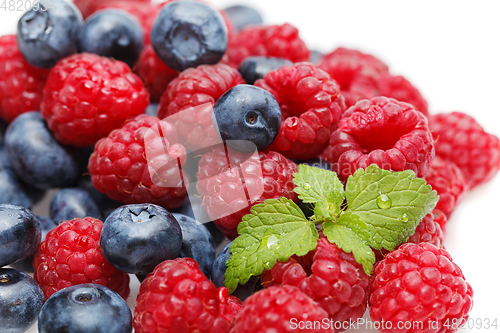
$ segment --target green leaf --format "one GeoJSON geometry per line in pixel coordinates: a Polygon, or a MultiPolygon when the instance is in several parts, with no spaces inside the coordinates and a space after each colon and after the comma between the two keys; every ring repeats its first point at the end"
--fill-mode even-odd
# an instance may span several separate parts
{"type": "Polygon", "coordinates": [[[292,201],[286,198],[279,199],[268,199],[262,204],[254,205],[251,209],[251,214],[245,215],[238,226],[239,235],[230,246],[231,255],[226,264],[227,268],[225,275],[225,285],[232,293],[236,288],[238,283],[245,284],[252,275],[257,276],[261,274],[264,269],[271,269],[275,264],[277,260],[285,261],[293,255],[302,256],[315,249],[319,236],[314,223],[308,220],[298,206],[292,201]]]}
{"type": "Polygon", "coordinates": [[[344,198],[344,189],[343,185],[340,181],[335,172],[330,171],[302,164],[298,168],[298,172],[294,174],[293,182],[296,185],[295,192],[299,194],[299,198],[306,203],[314,203],[316,207],[319,207],[317,212],[315,208],[315,218],[325,218],[334,217],[338,215],[340,211],[340,207],[344,198]]]}
{"type": "Polygon", "coordinates": [[[408,237],[412,235],[423,217],[432,211],[438,200],[437,194],[425,180],[420,178],[415,178],[415,173],[409,170],[398,172],[393,172],[382,169],[375,165],[371,165],[366,169],[359,169],[348,179],[346,187],[347,212],[355,213],[367,226],[369,234],[368,245],[378,250],[382,248],[392,250],[398,245],[406,241],[408,237]]]}
{"type": "Polygon", "coordinates": [[[329,222],[324,223],[323,230],[325,235],[331,243],[334,243],[346,253],[352,253],[357,262],[361,264],[366,274],[370,275],[375,261],[375,255],[373,251],[367,243],[369,236],[365,224],[361,221],[357,215],[350,213],[342,214],[336,223],[329,222]]]}

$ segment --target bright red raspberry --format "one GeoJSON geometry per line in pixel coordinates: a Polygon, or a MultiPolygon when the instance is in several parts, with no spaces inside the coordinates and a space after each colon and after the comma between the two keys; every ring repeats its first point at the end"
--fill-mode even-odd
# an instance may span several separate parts
{"type": "Polygon", "coordinates": [[[364,271],[362,266],[356,261],[351,253],[345,253],[334,244],[330,243],[326,237],[321,236],[318,241],[316,249],[301,257],[294,256],[285,262],[277,262],[270,271],[265,271],[262,276],[263,287],[286,285],[296,286],[320,305],[328,314],[329,318],[338,323],[337,327],[348,327],[349,323],[363,316],[366,310],[369,294],[369,277],[364,271]]]}
{"type": "Polygon", "coordinates": [[[415,326],[403,332],[411,333],[424,332],[430,327],[430,321],[437,322],[437,329],[432,332],[453,332],[468,319],[468,315],[472,305],[473,290],[465,280],[460,268],[454,263],[447,251],[428,243],[413,244],[408,242],[389,254],[381,261],[375,265],[371,283],[370,312],[371,319],[378,322],[382,320],[386,322],[384,333],[402,331],[397,329],[398,323],[419,322],[420,327],[415,326]],[[444,326],[445,323],[458,325],[455,329],[444,326]],[[392,329],[388,328],[392,325],[392,329]]]}
{"type": "Polygon", "coordinates": [[[462,171],[453,162],[445,160],[438,156],[437,155],[431,163],[430,168],[425,177],[427,183],[431,185],[433,189],[437,191],[439,198],[436,208],[441,210],[448,216],[450,215],[461,200],[468,189],[468,183],[462,171]]]}
{"type": "Polygon", "coordinates": [[[42,92],[49,70],[36,68],[27,63],[18,49],[15,35],[0,36],[0,118],[9,123],[22,113],[30,111],[38,111],[42,97],[42,92]]]}
{"type": "Polygon", "coordinates": [[[418,177],[423,177],[427,172],[435,154],[432,136],[429,130],[427,118],[410,104],[385,97],[376,97],[370,100],[361,100],[347,110],[338,125],[338,129],[331,136],[329,145],[321,155],[332,165],[332,170],[345,179],[359,168],[364,168],[371,164],[376,164],[381,168],[394,171],[413,170],[418,177]]]}
{"type": "Polygon", "coordinates": [[[62,143],[75,146],[91,146],[115,129],[120,127],[129,119],[144,112],[149,103],[149,95],[143,84],[142,80],[123,62],[88,53],[82,53],[69,56],[59,61],[51,71],[44,88],[41,106],[42,115],[46,120],[56,139],[62,143]]]}
{"type": "Polygon", "coordinates": [[[418,225],[416,229],[414,234],[408,238],[407,243],[414,243],[416,244],[424,242],[430,243],[434,245],[439,248],[443,248],[444,238],[444,234],[440,224],[438,221],[434,220],[434,215],[435,214],[431,213],[426,215],[418,225]]]}
{"type": "Polygon", "coordinates": [[[271,287],[257,292],[246,299],[231,329],[230,333],[266,333],[270,332],[277,333],[295,332],[300,333],[333,333],[332,329],[323,325],[309,326],[305,326],[307,322],[326,322],[328,318],[328,313],[309,297],[297,288],[292,286],[287,285],[282,287],[271,287]]]}
{"type": "Polygon", "coordinates": [[[440,210],[436,208],[435,208],[432,213],[433,215],[433,220],[439,224],[444,234],[445,231],[445,227],[447,223],[448,219],[445,213],[440,210]]]}
{"type": "MultiPolygon", "coordinates": [[[[101,0],[73,0],[74,4],[79,8],[84,18],[88,17],[92,14],[97,10],[102,8],[103,1],[101,0]]],[[[137,2],[142,3],[148,3],[151,1],[149,0],[122,0],[119,2],[128,2],[133,3],[137,2]]],[[[110,8],[114,8],[116,7],[112,7],[110,8]]]]}
{"type": "Polygon", "coordinates": [[[219,146],[203,156],[199,163],[199,167],[197,188],[200,195],[203,199],[203,204],[209,216],[225,234],[228,238],[233,239],[238,236],[237,227],[243,216],[250,213],[250,207],[267,199],[277,199],[285,197],[297,202],[298,197],[294,190],[293,175],[297,170],[297,165],[280,154],[273,152],[255,154],[250,156],[227,148],[227,156],[224,147],[219,146]]]}
{"type": "Polygon", "coordinates": [[[282,25],[262,26],[251,26],[243,29],[231,38],[228,45],[226,54],[223,60],[234,68],[238,68],[242,61],[249,56],[266,56],[271,57],[284,58],[294,62],[308,61],[310,52],[305,43],[300,39],[298,30],[290,24],[286,23],[282,25]]]}
{"type": "Polygon", "coordinates": [[[95,145],[95,149],[89,160],[89,170],[92,181],[96,189],[106,194],[112,199],[126,204],[139,203],[153,203],[169,209],[178,207],[184,202],[187,192],[184,185],[189,183],[182,174],[179,165],[183,165],[186,160],[186,153],[184,147],[177,143],[177,135],[175,129],[168,123],[147,115],[140,115],[127,123],[120,129],[112,131],[107,137],[102,139],[95,145]]]}
{"type": "Polygon", "coordinates": [[[281,107],[282,119],[280,131],[277,137],[269,149],[279,152],[285,156],[294,159],[306,160],[315,157],[323,151],[327,145],[330,136],[345,109],[344,99],[340,95],[339,86],[328,74],[319,68],[309,63],[297,63],[291,66],[282,66],[278,70],[270,72],[262,79],[256,80],[255,85],[271,92],[276,98],[281,107]]]}
{"type": "Polygon", "coordinates": [[[378,88],[378,81],[381,76],[388,73],[388,67],[380,60],[372,55],[355,50],[341,47],[330,53],[323,56],[318,66],[329,74],[340,85],[341,93],[344,96],[347,107],[354,105],[358,100],[370,98],[380,95],[378,88]]]}
{"type": "Polygon", "coordinates": [[[157,266],[153,273],[149,274],[141,284],[134,313],[133,324],[136,333],[163,332],[208,333],[225,333],[229,331],[231,321],[238,312],[242,302],[233,296],[229,296],[228,291],[225,287],[216,288],[214,284],[202,273],[196,261],[190,258],[179,258],[174,260],[167,260],[157,266]]]}
{"type": "Polygon", "coordinates": [[[428,108],[428,104],[417,88],[410,83],[407,79],[400,75],[394,76],[387,73],[387,74],[381,76],[381,77],[378,81],[379,95],[388,97],[412,104],[416,109],[424,114],[424,115],[429,116],[428,108]]]}
{"type": "Polygon", "coordinates": [[[176,71],[167,66],[156,54],[151,44],[144,46],[144,47],[136,64],[134,70],[137,75],[143,79],[146,89],[149,90],[151,102],[156,103],[160,101],[161,96],[167,88],[168,84],[180,74],[176,71]]]}
{"type": "Polygon", "coordinates": [[[34,257],[33,266],[35,271],[34,278],[43,290],[46,299],[59,290],[74,285],[86,283],[94,283],[103,285],[113,290],[125,299],[129,296],[129,275],[117,270],[105,260],[101,253],[100,242],[100,236],[103,223],[95,218],[87,217],[87,218],[65,221],[48,233],[44,241],[40,244],[38,252],[34,257]]]}
{"type": "Polygon", "coordinates": [[[497,173],[500,168],[500,139],[494,135],[485,132],[481,125],[479,125],[473,117],[460,112],[453,112],[449,114],[439,114],[432,116],[429,120],[429,126],[434,137],[437,156],[454,163],[460,168],[469,184],[470,188],[472,188],[491,179],[497,173]]]}
{"type": "Polygon", "coordinates": [[[240,74],[237,70],[229,66],[222,64],[216,64],[214,65],[201,65],[195,68],[189,68],[179,74],[179,76],[171,81],[161,98],[158,111],[158,117],[161,119],[169,117],[169,122],[173,123],[178,132],[181,141],[187,149],[195,150],[211,146],[216,143],[220,143],[220,139],[213,127],[212,120],[212,108],[218,98],[228,90],[236,85],[245,83],[240,74]],[[177,116],[171,117],[176,114],[177,116]]]}

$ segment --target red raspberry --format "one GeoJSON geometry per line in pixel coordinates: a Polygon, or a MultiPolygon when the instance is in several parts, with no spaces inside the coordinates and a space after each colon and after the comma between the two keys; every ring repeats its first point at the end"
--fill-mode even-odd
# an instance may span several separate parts
{"type": "Polygon", "coordinates": [[[437,329],[431,332],[454,332],[458,326],[466,321],[472,305],[473,292],[470,286],[465,280],[460,268],[454,263],[447,251],[428,243],[413,244],[408,243],[403,245],[397,250],[391,252],[381,261],[375,265],[371,283],[370,308],[371,319],[378,322],[384,320],[386,329],[381,332],[403,332],[396,327],[409,322],[416,323],[421,326],[403,330],[408,333],[427,332],[431,321],[438,321],[437,329]],[[456,323],[457,327],[452,329],[442,325],[446,323],[452,325],[456,323]],[[388,328],[392,325],[392,329],[388,328]]]}
{"type": "Polygon", "coordinates": [[[433,220],[439,224],[444,234],[445,231],[445,227],[447,223],[448,219],[445,213],[444,213],[440,210],[436,208],[435,208],[432,213],[433,215],[433,220]]]}
{"type": "Polygon", "coordinates": [[[289,158],[303,160],[313,158],[323,151],[328,144],[328,140],[336,125],[345,109],[344,99],[340,96],[338,84],[324,71],[309,63],[297,63],[291,66],[282,66],[278,70],[270,72],[262,79],[256,80],[255,85],[271,92],[276,98],[281,107],[282,119],[280,131],[277,137],[269,149],[279,152],[289,158]]]}
{"type": "Polygon", "coordinates": [[[217,64],[213,65],[201,65],[195,68],[189,68],[179,74],[179,76],[171,81],[161,98],[158,110],[158,117],[161,119],[169,117],[169,121],[173,123],[179,134],[180,138],[187,149],[197,150],[220,142],[220,139],[213,127],[211,115],[212,115],[212,108],[218,98],[228,90],[236,85],[245,83],[240,74],[237,70],[229,66],[222,64],[217,64]],[[180,112],[179,116],[171,117],[180,112]]]}
{"type": "Polygon", "coordinates": [[[326,237],[321,236],[318,241],[316,249],[301,257],[294,256],[285,262],[277,262],[270,271],[263,271],[262,282],[264,287],[286,285],[296,286],[320,305],[334,322],[338,322],[337,327],[343,327],[347,328],[350,322],[362,317],[366,310],[368,299],[369,277],[364,271],[361,265],[357,263],[352,254],[345,253],[334,244],[330,243],[326,237]]]}
{"type": "Polygon", "coordinates": [[[449,114],[439,114],[432,116],[429,120],[429,125],[434,137],[436,150],[436,154],[442,158],[450,161],[454,163],[460,168],[469,184],[470,188],[489,180],[497,173],[500,168],[500,139],[494,135],[489,134],[470,116],[460,112],[453,112],[449,114]]]}
{"type": "Polygon", "coordinates": [[[0,36],[0,117],[8,123],[15,119],[19,115],[25,112],[39,110],[40,103],[42,98],[42,90],[49,72],[47,69],[40,69],[32,66],[25,61],[17,46],[16,37],[15,35],[0,36]]]}
{"type": "Polygon", "coordinates": [[[435,154],[432,136],[429,130],[427,118],[410,104],[385,97],[376,97],[370,100],[361,100],[347,110],[339,123],[339,128],[331,136],[329,145],[322,155],[332,166],[332,170],[345,179],[359,168],[364,168],[371,164],[376,164],[381,168],[394,171],[413,170],[418,177],[422,177],[427,173],[430,164],[435,154]]]}
{"type": "Polygon", "coordinates": [[[438,221],[434,220],[434,215],[435,214],[431,213],[426,215],[423,219],[418,225],[416,229],[414,234],[408,238],[407,243],[414,243],[416,244],[424,242],[430,243],[434,245],[439,248],[443,248],[444,238],[444,234],[440,224],[438,221]]]}
{"type": "Polygon", "coordinates": [[[48,233],[44,241],[40,244],[38,252],[34,257],[33,266],[35,270],[34,278],[43,290],[46,299],[59,290],[74,285],[86,283],[94,283],[103,285],[113,290],[125,299],[129,296],[129,275],[116,269],[104,259],[101,253],[100,236],[103,223],[95,218],[87,217],[87,218],[65,221],[48,233]]]}
{"type": "Polygon", "coordinates": [[[417,110],[422,112],[424,115],[429,116],[428,107],[427,101],[423,97],[418,89],[411,84],[407,79],[400,75],[396,76],[388,74],[384,74],[378,81],[379,95],[389,97],[405,102],[412,104],[417,110]]]}
{"type": "Polygon", "coordinates": [[[57,140],[65,144],[76,146],[91,146],[99,139],[106,136],[114,129],[121,127],[126,121],[143,112],[149,104],[149,95],[140,78],[131,72],[130,68],[125,63],[89,53],[83,53],[70,56],[59,61],[50,73],[43,91],[43,99],[41,105],[42,114],[57,140]]]}
{"type": "Polygon", "coordinates": [[[185,163],[186,155],[184,147],[177,143],[177,134],[170,124],[148,115],[139,115],[120,129],[112,131],[107,137],[97,142],[95,149],[89,160],[89,170],[93,184],[96,189],[106,194],[112,199],[126,204],[139,203],[153,203],[169,209],[179,207],[183,202],[187,192],[184,185],[189,183],[183,179],[179,166],[185,163]],[[154,179],[150,175],[154,173],[154,179]]]}
{"type": "Polygon", "coordinates": [[[341,93],[345,98],[347,108],[353,105],[360,99],[372,98],[376,96],[380,95],[378,88],[378,81],[382,75],[388,73],[388,67],[382,61],[371,55],[363,53],[357,50],[349,49],[340,47],[330,53],[323,56],[318,66],[332,76],[339,84],[341,89],[341,93]]]}
{"type": "Polygon", "coordinates": [[[238,236],[237,227],[243,216],[250,213],[250,207],[257,203],[262,203],[266,199],[286,197],[296,202],[298,201],[298,197],[294,190],[293,175],[297,170],[297,165],[276,152],[261,153],[250,156],[227,148],[227,156],[224,147],[219,146],[203,156],[199,163],[197,190],[203,199],[203,205],[220,230],[224,232],[228,238],[233,239],[238,236]]]}
{"type": "Polygon", "coordinates": [[[330,333],[334,331],[325,325],[320,325],[312,326],[315,321],[329,324],[328,315],[318,304],[305,294],[295,287],[289,285],[281,287],[273,287],[258,291],[246,299],[231,329],[230,333],[266,333],[270,332],[277,333],[293,332],[302,333],[330,333]],[[311,326],[306,326],[309,321],[311,326]]]}
{"type": "MultiPolygon", "coordinates": [[[[101,9],[103,1],[101,0],[73,0],[74,4],[79,8],[84,18],[88,17],[89,16],[95,12],[96,10],[101,9]]],[[[122,0],[119,2],[128,2],[133,3],[137,2],[144,3],[148,3],[151,1],[149,0],[122,0]]],[[[117,8],[115,7],[110,7],[113,8],[117,8]]]]}
{"type": "Polygon", "coordinates": [[[225,287],[216,288],[214,284],[202,273],[196,261],[190,258],[179,258],[174,260],[167,260],[157,266],[153,273],[149,274],[141,284],[134,313],[133,324],[136,333],[160,332],[211,333],[224,333],[229,331],[231,321],[238,312],[242,302],[233,296],[229,296],[228,291],[225,287]]]}
{"type": "Polygon", "coordinates": [[[441,210],[448,216],[452,213],[456,206],[461,200],[468,189],[468,183],[462,171],[453,162],[442,159],[437,155],[431,163],[430,168],[425,177],[427,183],[431,185],[433,189],[437,191],[439,198],[436,208],[441,210]]]}
{"type": "Polygon", "coordinates": [[[282,25],[262,26],[252,26],[244,28],[240,32],[233,36],[229,42],[226,54],[223,60],[233,67],[238,68],[242,61],[249,56],[263,56],[284,58],[294,62],[308,61],[310,53],[304,42],[300,39],[298,30],[288,23],[282,25]]]}
{"type": "Polygon", "coordinates": [[[167,88],[168,84],[180,74],[176,71],[167,66],[156,54],[151,44],[149,44],[143,48],[134,69],[135,73],[143,79],[146,89],[149,90],[151,102],[158,103],[163,93],[167,88]]]}

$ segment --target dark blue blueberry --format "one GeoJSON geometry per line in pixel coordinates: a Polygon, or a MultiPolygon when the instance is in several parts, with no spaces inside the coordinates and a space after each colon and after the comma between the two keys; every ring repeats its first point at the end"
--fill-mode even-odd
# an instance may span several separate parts
{"type": "Polygon", "coordinates": [[[53,294],[46,302],[43,306],[39,314],[38,321],[38,329],[40,333],[53,333],[57,332],[74,333],[130,333],[132,330],[132,314],[126,302],[119,294],[108,288],[98,284],[79,284],[62,289],[53,294]]]}
{"type": "Polygon", "coordinates": [[[6,268],[0,268],[0,332],[7,333],[19,333],[26,332],[36,321],[45,299],[43,292],[34,279],[25,273],[14,269],[6,268]]]}
{"type": "Polygon", "coordinates": [[[164,6],[156,18],[151,31],[151,43],[157,54],[168,66],[178,71],[182,71],[187,68],[191,67],[195,67],[202,64],[214,64],[220,61],[226,50],[228,41],[227,27],[223,18],[220,13],[211,7],[200,2],[188,1],[174,1],[164,6]]]}
{"type": "Polygon", "coordinates": [[[50,216],[59,224],[64,221],[71,220],[75,218],[82,218],[89,217],[100,218],[101,213],[97,205],[88,192],[79,188],[65,188],[57,192],[50,203],[50,216]]]}
{"type": "Polygon", "coordinates": [[[7,126],[7,125],[4,121],[0,119],[0,147],[2,147],[4,142],[4,137],[7,126]]]}
{"type": "Polygon", "coordinates": [[[159,105],[155,103],[152,103],[146,108],[145,113],[150,116],[157,117],[158,113],[158,107],[159,105]]]}
{"type": "Polygon", "coordinates": [[[6,163],[4,162],[9,160],[8,159],[4,151],[4,149],[0,149],[0,203],[5,203],[24,207],[30,209],[33,204],[28,194],[24,190],[20,181],[17,176],[12,169],[10,162],[6,163]]]}
{"type": "Polygon", "coordinates": [[[100,238],[102,254],[106,260],[119,270],[133,274],[142,274],[152,272],[156,265],[163,261],[178,257],[182,244],[182,232],[179,224],[170,212],[159,206],[152,204],[136,204],[122,206],[113,211],[106,220],[102,229],[100,238]]]}
{"type": "Polygon", "coordinates": [[[99,10],[85,20],[84,25],[80,33],[80,37],[78,46],[79,52],[84,52],[95,53],[102,56],[111,57],[127,63],[131,68],[139,57],[143,44],[143,33],[141,25],[134,16],[122,10],[114,9],[99,10]]]}
{"type": "Polygon", "coordinates": [[[20,18],[17,27],[17,41],[19,49],[26,61],[35,67],[46,68],[50,68],[54,66],[57,61],[76,52],[78,39],[82,25],[82,16],[79,10],[73,3],[62,0],[52,0],[48,1],[37,1],[35,5],[20,18]]]}
{"type": "Polygon", "coordinates": [[[122,204],[111,199],[105,194],[97,190],[94,186],[91,179],[89,175],[84,175],[78,180],[77,185],[79,188],[83,189],[89,193],[93,200],[97,205],[101,213],[101,217],[105,220],[110,213],[117,208],[122,205],[122,204]]]}
{"type": "Polygon", "coordinates": [[[318,64],[322,58],[324,54],[319,51],[315,50],[310,50],[310,57],[309,62],[310,62],[314,64],[318,64]]]}
{"type": "MultiPolygon", "coordinates": [[[[36,216],[40,223],[41,229],[41,242],[44,241],[48,232],[57,226],[56,222],[52,219],[48,217],[42,216],[36,216]]],[[[33,262],[34,256],[38,251],[37,249],[34,254],[24,259],[16,261],[16,262],[10,265],[14,268],[20,270],[24,272],[30,273],[34,272],[33,266],[33,262]]]]}
{"type": "MultiPolygon", "coordinates": [[[[211,276],[211,280],[217,288],[224,286],[224,282],[225,278],[224,276],[227,269],[226,263],[229,258],[231,254],[229,248],[232,242],[230,242],[219,252],[213,263],[211,276]]],[[[235,291],[231,294],[237,297],[242,301],[243,301],[258,290],[262,289],[262,285],[260,277],[253,276],[243,285],[239,284],[235,291]]]]}
{"type": "Polygon", "coordinates": [[[229,16],[237,31],[238,31],[248,26],[255,25],[263,25],[263,20],[261,14],[255,9],[247,6],[241,5],[234,5],[236,6],[231,6],[225,9],[224,10],[229,16]]]}
{"type": "Polygon", "coordinates": [[[254,152],[256,147],[259,150],[263,150],[269,146],[275,139],[279,131],[281,123],[281,111],[278,103],[273,95],[269,92],[261,88],[255,86],[243,84],[235,86],[222,95],[215,104],[213,109],[212,120],[215,128],[218,128],[222,140],[232,149],[244,152],[254,152]]]}
{"type": "Polygon", "coordinates": [[[253,57],[248,57],[243,61],[238,69],[246,83],[250,84],[254,84],[256,80],[261,79],[268,73],[277,69],[282,66],[289,66],[293,64],[292,62],[286,59],[280,58],[260,56],[251,56],[253,57]]]}
{"type": "Polygon", "coordinates": [[[11,264],[18,260],[26,258],[31,255],[37,250],[41,240],[41,228],[40,223],[33,213],[27,209],[23,207],[6,204],[0,204],[0,267],[11,264]]]}
{"type": "Polygon", "coordinates": [[[205,226],[189,216],[182,214],[173,213],[173,215],[180,225],[182,232],[182,244],[179,257],[188,257],[194,259],[198,264],[202,272],[208,277],[210,276],[212,265],[215,258],[215,246],[211,234],[205,226]]]}
{"type": "Polygon", "coordinates": [[[80,169],[78,161],[75,157],[76,151],[57,142],[48,128],[43,118],[39,112],[27,112],[17,117],[8,127],[5,137],[5,146],[8,157],[17,175],[25,182],[30,185],[40,189],[45,189],[71,186],[78,178],[80,174],[80,169]]]}

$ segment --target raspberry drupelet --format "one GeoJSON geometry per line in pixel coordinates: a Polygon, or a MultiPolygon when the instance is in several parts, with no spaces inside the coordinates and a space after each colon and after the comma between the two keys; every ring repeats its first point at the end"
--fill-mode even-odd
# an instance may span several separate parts
{"type": "Polygon", "coordinates": [[[149,95],[143,84],[142,80],[123,62],[88,53],[81,53],[72,55],[59,61],[50,73],[43,91],[43,99],[41,105],[42,114],[57,140],[64,144],[82,147],[91,146],[115,129],[120,127],[128,120],[144,112],[149,103],[149,95]]]}
{"type": "Polygon", "coordinates": [[[125,204],[142,203],[153,203],[168,209],[179,207],[184,202],[187,192],[184,185],[189,183],[182,173],[181,166],[185,163],[186,155],[184,147],[177,143],[177,134],[174,128],[169,124],[149,115],[139,115],[121,128],[110,133],[107,137],[102,139],[95,145],[95,149],[89,160],[89,170],[92,181],[96,189],[106,194],[112,199],[125,204]]]}
{"type": "MultiPolygon", "coordinates": [[[[99,0],[74,0],[74,4],[78,7],[82,14],[84,18],[88,17],[96,11],[103,8],[102,7],[103,1],[99,0]]],[[[120,0],[120,2],[125,3],[130,3],[130,6],[134,6],[134,3],[142,3],[146,4],[150,2],[150,0],[120,0]]],[[[111,3],[117,2],[115,1],[111,1],[111,3]]]]}
{"type": "Polygon", "coordinates": [[[419,111],[428,117],[429,115],[428,108],[428,104],[418,89],[409,81],[404,77],[399,75],[384,74],[378,81],[379,96],[384,96],[388,97],[411,104],[419,111]]]}
{"type": "Polygon", "coordinates": [[[297,63],[291,66],[283,66],[276,70],[270,72],[255,82],[256,86],[267,90],[273,94],[280,105],[282,116],[280,132],[274,142],[268,149],[278,152],[291,159],[306,160],[315,157],[323,151],[328,144],[329,137],[336,128],[337,123],[345,109],[344,99],[340,94],[339,86],[328,74],[319,68],[309,63],[297,63]]]}
{"type": "Polygon", "coordinates": [[[392,171],[413,170],[419,178],[425,176],[435,155],[433,139],[428,127],[427,118],[410,104],[385,97],[376,97],[370,100],[361,100],[347,110],[338,124],[338,128],[331,136],[329,145],[322,154],[322,157],[332,164],[332,168],[340,177],[345,179],[352,174],[359,168],[364,168],[371,164],[376,164],[381,168],[392,171]]]}

